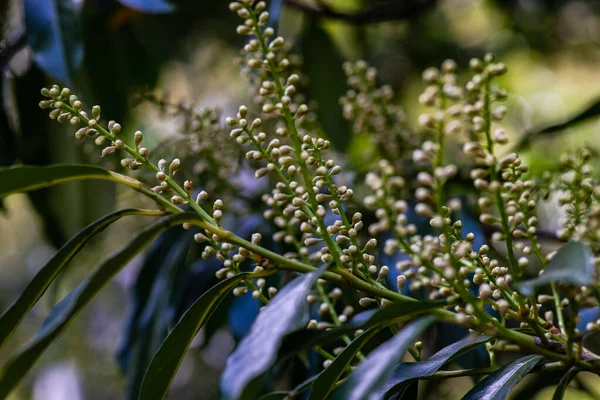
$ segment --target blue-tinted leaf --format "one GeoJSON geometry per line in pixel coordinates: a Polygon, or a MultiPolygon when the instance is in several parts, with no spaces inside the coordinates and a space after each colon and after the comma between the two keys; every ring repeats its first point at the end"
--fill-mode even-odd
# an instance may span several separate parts
{"type": "Polygon", "coordinates": [[[504,400],[512,389],[517,384],[534,368],[543,357],[540,355],[528,355],[506,365],[489,375],[481,381],[466,394],[463,400],[504,400]]]}
{"type": "Polygon", "coordinates": [[[380,346],[368,355],[366,359],[361,362],[342,385],[333,393],[332,399],[337,400],[361,400],[373,398],[377,398],[375,394],[387,380],[391,371],[392,366],[396,364],[400,361],[407,350],[416,340],[421,333],[434,321],[434,317],[426,316],[418,319],[405,326],[402,330],[391,339],[380,346]]]}
{"type": "Polygon", "coordinates": [[[395,366],[391,373],[391,377],[388,379],[377,393],[379,397],[384,397],[389,395],[394,391],[398,391],[399,387],[403,387],[412,380],[431,376],[441,368],[445,364],[452,360],[461,354],[471,350],[490,340],[490,337],[482,336],[468,336],[468,337],[445,348],[439,351],[424,361],[409,363],[403,363],[395,366]]]}
{"type": "Polygon", "coordinates": [[[141,12],[148,13],[153,13],[157,14],[164,13],[170,13],[175,11],[176,7],[168,1],[164,0],[118,0],[121,4],[129,8],[131,8],[141,12]]]}
{"type": "Polygon", "coordinates": [[[578,241],[573,241],[562,246],[548,264],[543,274],[533,279],[520,283],[518,287],[520,292],[527,296],[533,296],[538,287],[555,282],[559,282],[566,283],[577,286],[586,286],[595,283],[595,268],[591,258],[592,254],[588,246],[578,241]]]}
{"type": "Polygon", "coordinates": [[[125,246],[105,259],[97,268],[51,311],[46,320],[31,342],[27,344],[5,363],[0,372],[0,398],[5,398],[17,384],[50,344],[61,334],[69,323],[114,276],[136,255],[144,248],[161,232],[170,227],[188,221],[194,220],[198,218],[196,214],[188,213],[182,213],[164,218],[133,237],[125,246]]]}
{"type": "Polygon", "coordinates": [[[570,368],[567,372],[561,379],[553,395],[552,400],[562,400],[567,388],[569,384],[572,380],[580,371],[579,367],[574,366],[570,368]]]}
{"type": "Polygon", "coordinates": [[[24,0],[23,4],[24,8],[25,24],[28,42],[33,51],[33,59],[41,69],[53,78],[67,84],[71,84],[75,73],[83,58],[83,48],[81,40],[79,14],[76,0],[24,0]]]}
{"type": "Polygon", "coordinates": [[[217,305],[228,292],[245,278],[246,274],[239,274],[221,282],[201,296],[184,315],[164,341],[155,355],[146,372],[139,395],[140,399],[146,400],[151,399],[163,399],[166,395],[170,385],[187,351],[198,331],[210,316],[217,305]]]}
{"type": "Polygon", "coordinates": [[[312,273],[300,276],[295,279],[282,288],[279,292],[259,314],[248,335],[244,337],[237,347],[229,357],[221,378],[221,390],[225,399],[250,399],[255,397],[257,386],[250,384],[256,379],[262,376],[273,364],[277,356],[283,337],[293,331],[305,327],[309,319],[309,311],[306,297],[322,271],[322,269],[312,273]]]}
{"type": "Polygon", "coordinates": [[[63,246],[58,251],[39,271],[15,301],[0,317],[0,347],[10,336],[26,315],[36,303],[50,285],[55,278],[73,257],[94,237],[105,229],[111,224],[124,216],[131,215],[149,215],[148,211],[144,210],[130,209],[124,209],[112,213],[96,221],[85,228],[72,238],[63,246]]]}
{"type": "Polygon", "coordinates": [[[363,333],[355,339],[335,358],[331,364],[320,373],[312,385],[308,400],[318,400],[325,399],[332,390],[339,379],[360,350],[365,344],[369,340],[378,332],[378,328],[371,328],[363,333]]]}

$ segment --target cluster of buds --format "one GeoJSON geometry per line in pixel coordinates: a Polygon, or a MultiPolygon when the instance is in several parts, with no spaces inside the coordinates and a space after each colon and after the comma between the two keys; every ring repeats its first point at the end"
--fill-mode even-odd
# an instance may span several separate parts
{"type": "Polygon", "coordinates": [[[230,178],[242,169],[242,155],[237,146],[231,146],[226,134],[227,128],[222,122],[222,115],[219,109],[208,107],[199,110],[193,105],[182,101],[178,102],[171,101],[167,96],[155,93],[147,92],[138,95],[135,99],[135,105],[146,103],[154,106],[160,112],[163,117],[174,119],[177,124],[177,131],[171,134],[154,152],[156,156],[176,153],[182,161],[181,173],[184,178],[201,180],[204,188],[211,193],[217,193],[220,197],[228,200],[236,197],[244,188],[242,184],[230,178]]]}
{"type": "Polygon", "coordinates": [[[72,94],[69,88],[61,88],[57,85],[53,85],[50,89],[45,88],[41,90],[42,95],[50,99],[41,101],[39,105],[44,109],[51,109],[49,115],[51,119],[55,119],[61,123],[68,121],[74,126],[78,127],[84,125],[76,131],[75,136],[78,140],[87,137],[95,137],[94,141],[96,145],[103,147],[101,155],[103,157],[113,154],[118,150],[125,150],[133,156],[132,158],[125,158],[121,160],[121,165],[132,170],[138,170],[143,166],[148,157],[148,149],[141,147],[142,133],[138,131],[135,135],[136,145],[135,149],[128,146],[119,136],[121,132],[121,125],[113,120],[109,121],[106,129],[100,126],[101,109],[99,105],[92,106],[92,115],[91,119],[83,109],[83,103],[79,100],[77,96],[72,94]]]}
{"type": "MultiPolygon", "coordinates": [[[[388,160],[394,160],[396,169],[400,170],[405,166],[407,153],[418,144],[418,138],[405,126],[405,114],[403,108],[394,102],[395,93],[389,85],[376,86],[377,71],[363,60],[354,63],[346,62],[343,66],[349,88],[348,92],[340,100],[343,106],[344,117],[351,122],[353,134],[366,134],[374,140],[377,154],[388,160]]],[[[365,158],[369,158],[367,154],[365,158]]]]}

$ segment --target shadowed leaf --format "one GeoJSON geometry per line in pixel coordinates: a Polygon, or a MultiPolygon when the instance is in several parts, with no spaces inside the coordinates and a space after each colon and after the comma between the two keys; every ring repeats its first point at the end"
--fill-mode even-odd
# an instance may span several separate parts
{"type": "Polygon", "coordinates": [[[171,383],[187,351],[198,331],[204,324],[225,295],[245,278],[248,274],[242,273],[222,281],[202,295],[188,310],[165,339],[152,360],[144,377],[138,398],[145,400],[165,398],[171,383]]]}
{"type": "Polygon", "coordinates": [[[123,209],[112,213],[96,221],[85,228],[72,238],[63,246],[58,251],[40,270],[21,293],[15,301],[0,317],[0,347],[11,335],[26,315],[36,303],[56,277],[70,260],[94,237],[105,229],[111,224],[124,216],[131,215],[149,215],[149,212],[145,210],[129,209],[123,209]]]}
{"type": "Polygon", "coordinates": [[[592,262],[592,254],[590,249],[584,244],[580,242],[574,241],[568,243],[561,247],[548,264],[543,274],[533,279],[522,282],[518,286],[520,292],[527,296],[533,296],[538,287],[555,282],[559,282],[566,283],[577,286],[586,286],[595,283],[595,268],[592,262]]]}
{"type": "Polygon", "coordinates": [[[5,398],[9,394],[47,348],[64,330],[68,324],[119,271],[134,257],[150,243],[159,233],[172,226],[199,218],[194,213],[180,213],[160,220],[135,236],[122,248],[108,257],[96,268],[92,274],[77,286],[73,291],[54,307],[31,342],[25,345],[5,363],[0,372],[0,398],[5,398]]]}
{"type": "Polygon", "coordinates": [[[74,0],[47,0],[43,1],[33,0],[23,0],[27,40],[33,51],[33,59],[41,69],[53,78],[70,85],[74,78],[75,73],[83,58],[83,47],[81,41],[79,14],[78,7],[74,0]]]}
{"type": "Polygon", "coordinates": [[[224,399],[254,399],[258,385],[251,383],[262,376],[272,365],[276,359],[282,339],[287,334],[306,326],[310,316],[306,297],[322,271],[323,269],[298,277],[283,287],[273,299],[259,314],[250,331],[242,340],[237,347],[229,357],[221,378],[221,387],[224,399]]]}
{"type": "Polygon", "coordinates": [[[481,381],[466,394],[463,400],[502,400],[506,398],[513,387],[519,383],[538,363],[543,357],[540,355],[528,355],[506,365],[488,376],[481,381]]]}
{"type": "Polygon", "coordinates": [[[461,354],[471,350],[492,338],[484,336],[468,336],[467,338],[446,347],[433,355],[424,361],[409,363],[403,363],[395,366],[391,373],[391,377],[386,381],[377,394],[382,398],[388,396],[394,391],[399,391],[399,389],[407,386],[412,380],[424,377],[430,377],[436,372],[445,364],[454,359],[461,354]]]}
{"type": "Polygon", "coordinates": [[[416,340],[425,329],[434,322],[435,318],[431,316],[424,316],[408,324],[397,334],[391,339],[380,346],[368,355],[366,359],[361,362],[342,385],[333,393],[332,399],[339,400],[360,400],[372,398],[377,398],[374,394],[378,391],[387,379],[393,365],[397,364],[402,358],[407,350],[416,340]]]}
{"type": "Polygon", "coordinates": [[[319,374],[312,386],[308,399],[315,400],[325,399],[332,390],[339,379],[363,346],[369,340],[378,332],[378,328],[371,328],[363,333],[355,339],[334,359],[332,363],[319,374]]]}

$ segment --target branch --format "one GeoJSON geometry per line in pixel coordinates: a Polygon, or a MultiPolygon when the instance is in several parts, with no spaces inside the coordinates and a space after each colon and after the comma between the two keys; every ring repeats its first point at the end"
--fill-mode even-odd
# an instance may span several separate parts
{"type": "Polygon", "coordinates": [[[307,4],[301,0],[286,0],[285,4],[291,8],[301,11],[313,17],[320,17],[339,20],[356,25],[361,25],[388,21],[403,20],[408,20],[421,14],[433,7],[437,2],[437,0],[407,0],[391,2],[384,5],[370,8],[362,12],[356,13],[348,13],[337,11],[322,3],[318,7],[307,4]]]}
{"type": "Polygon", "coordinates": [[[26,32],[23,30],[16,35],[11,38],[6,40],[5,48],[0,49],[0,68],[6,65],[14,55],[24,47],[25,47],[27,43],[26,36],[26,32]]]}

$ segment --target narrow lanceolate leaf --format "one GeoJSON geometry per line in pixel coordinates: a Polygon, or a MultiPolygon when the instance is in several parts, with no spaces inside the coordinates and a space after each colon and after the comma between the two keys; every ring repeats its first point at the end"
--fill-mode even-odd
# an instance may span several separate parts
{"type": "Polygon", "coordinates": [[[592,253],[588,246],[578,241],[573,241],[562,246],[548,264],[542,275],[530,280],[525,281],[519,284],[518,288],[525,296],[533,296],[537,288],[541,286],[556,282],[565,283],[576,286],[587,286],[594,283],[596,274],[594,265],[592,262],[592,253]]]}
{"type": "Polygon", "coordinates": [[[540,355],[528,355],[508,364],[491,374],[481,381],[466,394],[463,400],[502,400],[506,398],[513,387],[517,385],[538,363],[543,357],[540,355]]]}
{"type": "Polygon", "coordinates": [[[108,257],[95,269],[93,273],[72,292],[55,306],[34,338],[7,361],[0,372],[0,398],[5,398],[23,377],[45,350],[64,330],[68,324],[92,299],[127,263],[150,243],[159,233],[172,226],[198,218],[194,213],[181,213],[176,215],[164,218],[135,236],[122,248],[108,257]]]}
{"type": "Polygon", "coordinates": [[[47,0],[43,1],[33,0],[24,0],[23,4],[27,36],[27,40],[33,51],[33,59],[42,70],[53,78],[67,84],[72,83],[77,69],[83,58],[83,47],[80,26],[78,6],[76,0],[47,0]]]}
{"type": "Polygon", "coordinates": [[[88,179],[106,179],[111,180],[111,176],[110,172],[100,167],[89,165],[82,165],[72,164],[68,165],[57,164],[44,167],[21,165],[4,168],[0,168],[0,198],[13,193],[24,192],[48,187],[65,182],[88,179]]]}
{"type": "Polygon", "coordinates": [[[384,308],[362,312],[354,316],[350,322],[344,324],[339,327],[318,331],[307,329],[301,329],[288,334],[283,340],[279,352],[278,359],[282,359],[317,345],[322,345],[332,341],[344,335],[350,334],[359,329],[368,329],[375,326],[388,325],[393,322],[401,322],[413,319],[417,316],[425,314],[431,310],[439,308],[441,306],[433,302],[408,302],[404,303],[393,304],[384,308]]]}
{"type": "Polygon", "coordinates": [[[464,353],[490,340],[492,337],[482,336],[468,336],[468,337],[442,349],[424,361],[398,364],[393,369],[388,380],[382,386],[378,393],[378,398],[385,398],[393,393],[401,391],[410,384],[413,380],[434,375],[443,365],[464,353]]]}
{"type": "Polygon", "coordinates": [[[248,274],[242,273],[219,283],[205,293],[189,308],[164,341],[152,360],[145,374],[139,394],[139,398],[144,400],[161,399],[165,398],[170,385],[187,351],[198,331],[206,322],[216,307],[230,290],[240,283],[248,274]]]}
{"type": "Polygon", "coordinates": [[[568,386],[573,379],[581,370],[579,367],[574,366],[570,368],[567,372],[561,379],[553,395],[552,400],[562,400],[568,386]]]}
{"type": "Polygon", "coordinates": [[[40,270],[21,293],[14,303],[0,316],[0,347],[4,344],[29,311],[36,303],[59,273],[72,258],[94,237],[105,229],[111,224],[124,216],[131,215],[158,215],[153,211],[133,209],[123,209],[105,216],[89,225],[73,237],[63,246],[58,251],[46,265],[40,269],[40,270]]]}
{"type": "Polygon", "coordinates": [[[221,388],[224,399],[254,399],[258,385],[254,381],[262,376],[272,365],[276,359],[282,338],[287,334],[306,326],[309,320],[309,309],[306,297],[322,271],[321,269],[312,273],[301,276],[288,283],[258,315],[250,331],[242,340],[237,347],[229,357],[221,378],[221,388]]]}
{"type": "Polygon", "coordinates": [[[312,386],[308,399],[311,400],[321,400],[326,398],[333,389],[335,385],[346,369],[347,369],[354,358],[360,350],[380,329],[372,328],[363,333],[355,339],[335,358],[331,364],[318,375],[312,386]]]}
{"type": "Polygon", "coordinates": [[[418,337],[430,324],[434,322],[435,318],[431,316],[426,316],[418,319],[405,326],[399,333],[370,353],[366,359],[360,363],[348,378],[333,394],[332,398],[336,400],[361,400],[373,398],[377,398],[375,393],[377,392],[388,378],[392,366],[400,362],[407,349],[415,342],[418,337]]]}
{"type": "Polygon", "coordinates": [[[176,10],[175,6],[168,1],[164,0],[119,0],[120,3],[125,6],[136,10],[141,12],[148,13],[158,14],[163,13],[170,13],[176,10]]]}

